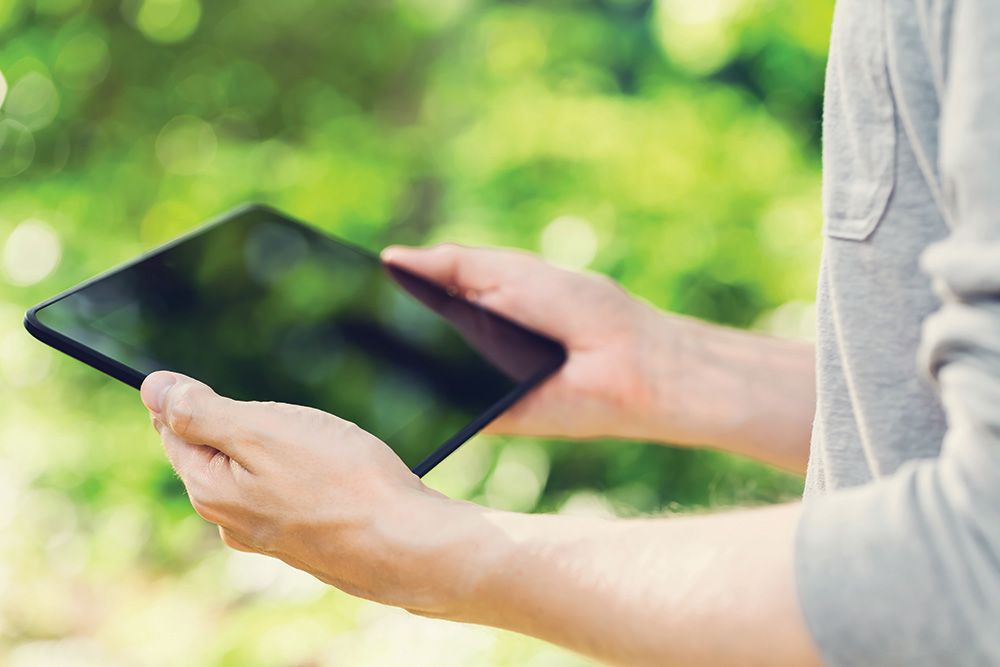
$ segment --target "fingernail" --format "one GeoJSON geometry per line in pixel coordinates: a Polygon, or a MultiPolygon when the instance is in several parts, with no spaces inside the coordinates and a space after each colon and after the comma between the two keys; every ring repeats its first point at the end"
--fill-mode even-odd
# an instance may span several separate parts
{"type": "Polygon", "coordinates": [[[383,262],[390,263],[397,260],[409,250],[406,246],[392,245],[383,249],[380,255],[383,262]]]}
{"type": "Polygon", "coordinates": [[[171,373],[163,372],[157,372],[147,377],[142,386],[141,393],[144,402],[151,411],[158,413],[162,411],[166,394],[169,390],[177,381],[177,377],[171,373]]]}

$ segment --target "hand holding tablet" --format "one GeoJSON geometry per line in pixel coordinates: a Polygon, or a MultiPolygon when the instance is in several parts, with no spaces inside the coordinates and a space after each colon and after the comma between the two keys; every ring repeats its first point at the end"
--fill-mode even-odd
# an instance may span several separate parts
{"type": "Polygon", "coordinates": [[[266,208],[250,206],[30,309],[25,326],[41,340],[137,388],[196,512],[217,526],[229,547],[272,555],[349,593],[433,616],[489,623],[496,604],[470,605],[469,594],[483,573],[495,567],[522,527],[519,516],[449,499],[424,485],[418,478],[494,417],[503,432],[578,437],[605,435],[648,437],[660,427],[653,407],[655,372],[680,366],[658,346],[666,339],[668,350],[688,347],[662,335],[664,322],[657,312],[604,277],[562,270],[526,253],[447,246],[426,249],[388,248],[380,260],[266,208]]]}
{"type": "Polygon", "coordinates": [[[513,323],[418,276],[382,262],[373,255],[333,239],[266,207],[241,208],[198,230],[30,309],[24,323],[37,338],[138,389],[146,375],[163,368],[190,376],[233,399],[291,403],[316,408],[355,423],[388,444],[416,474],[423,475],[469,437],[560,367],[566,356],[561,344],[513,323]]]}

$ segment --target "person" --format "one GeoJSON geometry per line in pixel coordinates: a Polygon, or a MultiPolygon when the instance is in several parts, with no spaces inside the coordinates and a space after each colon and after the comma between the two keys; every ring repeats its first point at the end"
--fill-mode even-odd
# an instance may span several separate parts
{"type": "Polygon", "coordinates": [[[518,252],[448,246],[386,249],[383,260],[456,289],[481,304],[565,343],[569,359],[561,371],[494,424],[497,431],[579,438],[609,436],[717,447],[795,470],[808,469],[804,502],[701,516],[620,520],[507,513],[447,498],[421,484],[384,443],[337,417],[301,407],[231,401],[194,380],[163,372],[150,375],[141,394],[197,512],[218,525],[227,546],[273,555],[349,593],[431,616],[496,626],[546,639],[608,662],[629,664],[876,665],[1000,664],[1000,203],[1000,12],[991,0],[840,0],[835,10],[824,112],[824,252],[818,286],[816,347],[726,329],[657,311],[601,277],[568,272],[518,252]]]}

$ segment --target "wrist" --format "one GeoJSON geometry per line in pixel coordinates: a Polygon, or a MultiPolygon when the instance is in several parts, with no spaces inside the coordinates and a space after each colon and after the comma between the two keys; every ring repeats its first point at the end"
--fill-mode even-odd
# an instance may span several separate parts
{"type": "Polygon", "coordinates": [[[468,621],[475,618],[478,592],[484,573],[499,554],[488,529],[488,515],[495,511],[465,501],[453,500],[427,487],[417,490],[407,489],[392,502],[393,506],[381,519],[374,549],[387,555],[388,579],[398,584],[402,592],[392,600],[381,600],[424,616],[468,621]]]}
{"type": "Polygon", "coordinates": [[[704,353],[706,341],[716,334],[712,325],[693,319],[648,308],[636,320],[635,337],[627,353],[633,356],[628,366],[634,369],[626,396],[625,421],[633,431],[623,435],[639,439],[685,445],[704,444],[709,428],[708,415],[719,407],[722,397],[706,385],[711,381],[704,353]]]}
{"type": "Polygon", "coordinates": [[[729,443],[740,438],[752,418],[752,401],[746,385],[764,370],[755,367],[756,357],[755,343],[757,336],[670,313],[654,312],[645,328],[648,342],[640,348],[647,360],[637,381],[644,399],[640,404],[642,412],[637,421],[645,439],[679,445],[704,445],[728,448],[729,443]]]}
{"type": "Polygon", "coordinates": [[[761,459],[792,470],[800,470],[804,463],[815,404],[814,349],[809,342],[782,339],[729,328],[671,314],[659,313],[660,321],[651,334],[657,342],[641,382],[649,387],[645,418],[641,421],[648,439],[674,444],[708,446],[761,459]]]}

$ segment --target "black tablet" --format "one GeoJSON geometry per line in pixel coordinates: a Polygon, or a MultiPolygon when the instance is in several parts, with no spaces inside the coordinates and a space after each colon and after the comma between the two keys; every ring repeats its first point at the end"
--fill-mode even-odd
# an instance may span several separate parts
{"type": "Polygon", "coordinates": [[[376,255],[337,240],[268,207],[250,206],[235,210],[189,234],[29,309],[24,325],[36,338],[136,388],[153,370],[173,370],[201,380],[221,394],[241,400],[270,400],[312,406],[350,420],[389,444],[415,472],[421,476],[562,364],[566,354],[559,343],[519,326],[422,279],[382,263],[376,255]]]}

